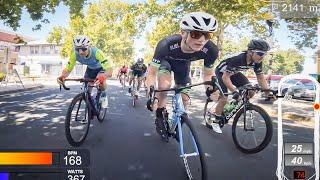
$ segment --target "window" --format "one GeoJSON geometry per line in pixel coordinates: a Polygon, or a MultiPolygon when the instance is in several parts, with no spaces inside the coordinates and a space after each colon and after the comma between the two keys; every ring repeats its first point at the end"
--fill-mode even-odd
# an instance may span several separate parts
{"type": "Polygon", "coordinates": [[[30,46],[30,54],[39,54],[39,46],[30,46]]]}
{"type": "Polygon", "coordinates": [[[55,49],[54,54],[59,54],[60,52],[60,47],[56,46],[55,45],[55,49]]]}
{"type": "Polygon", "coordinates": [[[46,46],[42,46],[42,50],[41,53],[44,54],[50,54],[50,46],[44,45],[46,46]]]}

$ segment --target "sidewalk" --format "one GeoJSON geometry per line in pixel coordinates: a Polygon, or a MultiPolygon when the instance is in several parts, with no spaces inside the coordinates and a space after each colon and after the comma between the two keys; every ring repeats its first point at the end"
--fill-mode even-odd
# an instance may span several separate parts
{"type": "MultiPolygon", "coordinates": [[[[289,120],[301,123],[302,124],[309,126],[314,126],[314,111],[313,106],[314,102],[305,101],[299,100],[292,100],[288,101],[282,101],[282,116],[283,120],[289,120]]],[[[278,105],[279,101],[278,100],[276,101],[272,104],[268,104],[264,102],[264,100],[259,99],[255,98],[252,102],[257,104],[263,108],[268,112],[270,116],[278,118],[278,105]]]]}
{"type": "MultiPolygon", "coordinates": [[[[306,126],[310,127],[314,127],[314,111],[313,106],[314,102],[309,101],[297,100],[293,100],[289,101],[283,101],[282,106],[282,117],[283,121],[287,121],[293,124],[297,124],[306,126]]],[[[273,118],[278,119],[278,104],[279,100],[276,101],[272,104],[265,102],[260,96],[260,94],[257,94],[250,102],[257,105],[261,107],[273,118]]],[[[204,99],[206,98],[204,94],[204,88],[202,87],[196,87],[194,88],[193,89],[193,95],[197,95],[195,96],[200,99],[204,99]]],[[[197,103],[195,105],[195,109],[199,109],[199,107],[203,107],[205,105],[199,101],[193,100],[193,103],[197,103]]],[[[193,109],[192,105],[189,110],[193,109]]]]}
{"type": "Polygon", "coordinates": [[[17,82],[11,82],[15,80],[13,80],[7,83],[3,82],[0,83],[0,95],[8,94],[13,93],[25,91],[31,90],[44,87],[41,83],[31,78],[28,78],[24,77],[20,80],[22,80],[23,86],[21,83],[17,82]]]}
{"type": "MultiPolygon", "coordinates": [[[[57,77],[55,76],[41,77],[43,78],[35,77],[36,78],[22,76],[21,78],[23,85],[21,83],[17,83],[13,82],[14,80],[15,79],[10,79],[10,82],[6,84],[5,82],[0,83],[0,95],[8,94],[13,93],[26,91],[35,89],[40,88],[42,88],[46,86],[54,86],[58,87],[56,80],[57,77]]],[[[66,84],[70,85],[71,84],[80,84],[77,82],[73,82],[70,81],[66,84]]],[[[108,79],[110,80],[117,80],[117,78],[113,77],[111,78],[108,79]]],[[[72,78],[81,78],[79,77],[69,77],[72,78]]]]}

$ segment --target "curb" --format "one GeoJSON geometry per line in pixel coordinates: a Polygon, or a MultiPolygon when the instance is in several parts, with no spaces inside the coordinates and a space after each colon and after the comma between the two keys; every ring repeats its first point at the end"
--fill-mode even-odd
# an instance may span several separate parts
{"type": "Polygon", "coordinates": [[[28,91],[36,89],[42,88],[45,86],[40,84],[38,85],[37,85],[30,87],[17,89],[2,91],[0,91],[0,95],[2,95],[14,93],[28,91]]]}

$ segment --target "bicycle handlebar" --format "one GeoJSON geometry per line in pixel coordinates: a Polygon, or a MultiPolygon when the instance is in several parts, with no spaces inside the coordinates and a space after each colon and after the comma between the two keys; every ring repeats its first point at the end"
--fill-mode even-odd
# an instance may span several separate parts
{"type": "Polygon", "coordinates": [[[60,90],[61,92],[61,87],[62,87],[66,90],[70,90],[70,88],[65,85],[65,81],[78,81],[82,83],[85,82],[95,82],[95,79],[85,78],[75,78],[73,79],[69,78],[71,79],[66,79],[63,81],[64,82],[59,84],[60,86],[60,90]]]}

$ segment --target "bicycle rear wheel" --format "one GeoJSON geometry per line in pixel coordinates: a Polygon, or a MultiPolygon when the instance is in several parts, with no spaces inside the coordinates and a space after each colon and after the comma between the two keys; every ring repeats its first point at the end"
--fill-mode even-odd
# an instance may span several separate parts
{"type": "Polygon", "coordinates": [[[232,134],[233,140],[236,146],[240,151],[244,153],[249,154],[257,153],[263,150],[270,142],[272,138],[273,132],[273,128],[271,119],[269,115],[261,107],[251,104],[246,108],[246,118],[244,121],[244,113],[243,108],[239,110],[234,119],[232,126],[232,134]]]}
{"type": "Polygon", "coordinates": [[[74,97],[69,107],[66,115],[65,126],[65,134],[68,141],[70,145],[75,146],[80,146],[84,141],[87,136],[88,132],[89,132],[90,122],[92,116],[90,112],[90,109],[88,105],[85,100],[84,95],[82,92],[74,97]]]}
{"type": "Polygon", "coordinates": [[[188,119],[187,115],[182,115],[181,118],[181,127],[179,123],[178,126],[178,131],[180,150],[180,156],[184,165],[187,174],[187,178],[189,179],[206,180],[207,178],[207,173],[206,169],[205,156],[200,145],[198,136],[191,123],[188,119]]]}

